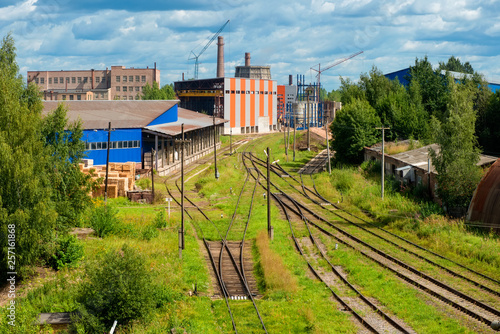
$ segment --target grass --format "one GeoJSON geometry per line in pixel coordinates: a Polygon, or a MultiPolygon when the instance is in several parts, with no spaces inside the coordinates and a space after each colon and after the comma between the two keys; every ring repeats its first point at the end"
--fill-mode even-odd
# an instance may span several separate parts
{"type": "MultiPolygon", "coordinates": [[[[223,235],[234,213],[234,209],[245,175],[240,153],[219,159],[217,164],[221,177],[215,181],[213,165],[195,168],[200,174],[186,182],[185,187],[187,191],[198,191],[199,196],[189,198],[204,207],[214,226],[192,209],[188,209],[194,219],[186,218],[186,246],[180,260],[179,256],[177,231],[180,226],[180,209],[175,203],[171,202],[171,216],[162,215],[167,205],[161,201],[154,205],[130,203],[123,199],[110,199],[108,204],[117,210],[119,229],[104,238],[92,238],[84,241],[84,262],[91,261],[109,249],[118,249],[125,243],[145,256],[145,265],[153,274],[154,284],[162,287],[159,298],[161,303],[147,323],[135,323],[129,328],[118,328],[118,333],[165,333],[174,328],[179,332],[196,333],[231,333],[232,327],[224,300],[211,300],[211,278],[197,237],[205,236],[208,240],[217,240],[219,236],[214,224],[223,235]],[[199,293],[197,297],[188,296],[196,284],[199,293]]],[[[323,284],[311,277],[306,263],[295,249],[290,237],[290,228],[275,205],[270,208],[275,239],[266,240],[267,220],[266,201],[262,195],[265,191],[258,186],[247,238],[256,241],[255,261],[260,260],[260,270],[255,270],[264,297],[256,301],[269,333],[355,333],[359,330],[352,323],[349,315],[340,311],[323,284]],[[283,282],[270,279],[277,274],[283,282]]],[[[494,277],[500,277],[500,240],[490,235],[469,230],[463,223],[430,214],[421,220],[423,204],[397,193],[387,184],[385,201],[380,201],[380,179],[359,167],[333,169],[331,176],[325,173],[315,175],[314,179],[320,193],[340,205],[361,215],[368,210],[374,222],[405,237],[463,263],[470,264],[494,277]]],[[[349,279],[366,294],[374,298],[416,330],[423,333],[469,333],[466,328],[446,315],[426,298],[355,252],[341,247],[335,251],[331,242],[323,240],[327,247],[328,255],[349,274],[349,279]]],[[[83,266],[58,271],[56,278],[33,290],[26,297],[17,299],[16,333],[39,333],[38,327],[33,325],[37,313],[76,310],[75,292],[83,276],[83,266]]],[[[253,140],[237,151],[250,150],[265,160],[264,149],[270,147],[272,160],[278,160],[286,170],[296,170],[316,153],[307,151],[297,151],[293,162],[291,145],[288,160],[284,152],[283,134],[273,134],[253,140]]],[[[230,301],[239,332],[262,332],[252,306],[248,302],[230,301]]],[[[238,240],[247,217],[250,198],[254,183],[250,179],[234,219],[234,231],[227,236],[231,240],[238,240]]],[[[0,309],[0,333],[11,329],[6,323],[7,308],[0,309]]],[[[166,197],[163,177],[155,179],[155,190],[161,193],[157,198],[166,197]]],[[[292,180],[280,179],[273,174],[273,182],[290,189],[286,182],[292,180]]],[[[305,228],[296,230],[298,236],[305,236],[305,228]]],[[[228,145],[229,137],[223,137],[223,145],[228,145]]],[[[312,185],[311,178],[304,177],[305,183],[312,185]]],[[[237,141],[241,136],[233,136],[233,143],[237,141]]],[[[304,134],[299,132],[297,137],[300,141],[304,134]]]]}
{"type": "Polygon", "coordinates": [[[297,292],[298,288],[296,278],[292,276],[285,266],[280,256],[279,256],[270,249],[268,236],[266,231],[260,231],[257,236],[255,242],[259,257],[259,261],[258,263],[262,271],[265,283],[265,290],[272,292],[277,292],[292,293],[297,292]]]}

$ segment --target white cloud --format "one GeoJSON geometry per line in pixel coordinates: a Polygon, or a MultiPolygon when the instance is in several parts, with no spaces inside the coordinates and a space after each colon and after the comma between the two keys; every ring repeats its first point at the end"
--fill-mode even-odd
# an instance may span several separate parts
{"type": "Polygon", "coordinates": [[[28,0],[17,5],[13,5],[2,8],[0,8],[0,21],[11,21],[26,18],[27,15],[35,11],[36,7],[35,5],[38,0],[28,0]]]}

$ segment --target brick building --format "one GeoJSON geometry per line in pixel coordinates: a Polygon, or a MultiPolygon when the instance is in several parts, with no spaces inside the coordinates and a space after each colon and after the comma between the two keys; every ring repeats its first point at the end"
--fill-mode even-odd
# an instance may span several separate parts
{"type": "Polygon", "coordinates": [[[33,82],[37,84],[43,93],[43,97],[45,101],[57,100],[138,100],[143,88],[148,82],[151,87],[155,80],[160,85],[160,72],[156,67],[156,62],[154,68],[127,68],[123,66],[112,66],[110,70],[100,70],[50,71],[28,71],[27,76],[28,83],[33,82]]]}

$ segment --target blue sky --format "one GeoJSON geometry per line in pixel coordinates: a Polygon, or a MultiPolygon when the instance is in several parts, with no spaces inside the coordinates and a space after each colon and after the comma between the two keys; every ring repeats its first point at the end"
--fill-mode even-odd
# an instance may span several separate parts
{"type": "MultiPolygon", "coordinates": [[[[0,0],[0,34],[4,36],[11,31],[15,39],[21,73],[25,77],[27,70],[55,70],[102,69],[116,65],[131,67],[153,66],[155,61],[161,72],[161,85],[180,80],[183,72],[187,78],[194,76],[194,61],[188,60],[191,50],[198,53],[212,36],[227,20],[231,20],[222,33],[225,40],[225,76],[234,76],[234,66],[244,64],[244,52],[251,52],[252,65],[270,65],[273,78],[280,84],[287,83],[289,74],[303,74],[308,82],[316,81],[315,72],[309,69],[319,63],[323,68],[344,57],[362,50],[362,54],[323,73],[321,79],[323,86],[329,90],[339,87],[339,76],[356,80],[362,72],[368,72],[374,64],[385,74],[407,67],[426,55],[435,66],[453,55],[471,63],[474,68],[492,81],[500,82],[500,0],[405,0],[397,1],[345,0],[331,1],[319,0],[303,1],[291,0],[255,1],[241,0],[194,0],[174,1],[166,0],[130,1],[18,0],[0,0]]],[[[199,78],[216,77],[216,42],[200,58],[199,78]]]]}

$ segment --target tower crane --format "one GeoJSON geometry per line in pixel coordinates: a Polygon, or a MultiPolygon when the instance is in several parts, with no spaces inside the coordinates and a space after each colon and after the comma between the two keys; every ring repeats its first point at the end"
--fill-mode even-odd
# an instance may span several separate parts
{"type": "Polygon", "coordinates": [[[197,54],[194,53],[194,48],[191,52],[192,56],[187,59],[190,60],[194,59],[195,61],[195,66],[194,79],[198,79],[199,58],[219,35],[225,27],[230,21],[231,20],[227,20],[220,28],[211,38],[201,51],[197,54]]]}
{"type": "MultiPolygon", "coordinates": [[[[310,68],[312,70],[317,72],[318,83],[317,87],[319,91],[320,88],[320,81],[321,73],[344,62],[359,55],[363,53],[363,51],[359,51],[345,58],[341,59],[330,65],[325,68],[321,69],[321,64],[319,64],[315,66],[310,68]],[[318,65],[318,69],[314,68],[318,65]]],[[[316,95],[319,103],[320,101],[320,93],[318,90],[318,94],[316,95]]]]}

